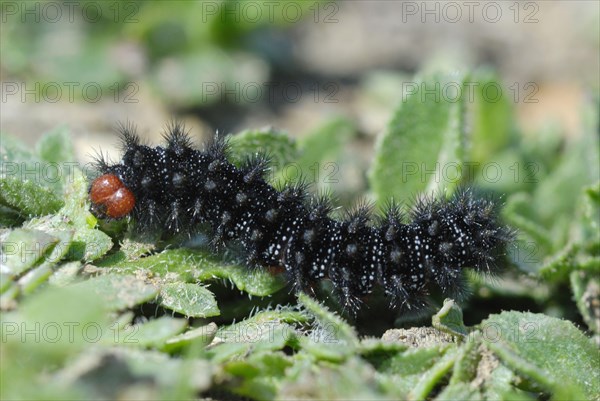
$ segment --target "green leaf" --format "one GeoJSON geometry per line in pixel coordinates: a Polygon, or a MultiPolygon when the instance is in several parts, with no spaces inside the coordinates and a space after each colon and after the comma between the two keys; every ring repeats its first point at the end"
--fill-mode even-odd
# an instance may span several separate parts
{"type": "Polygon", "coordinates": [[[182,314],[189,317],[203,317],[218,316],[220,312],[213,294],[206,288],[196,284],[182,283],[169,283],[161,287],[160,296],[160,305],[166,308],[182,314]]]}
{"type": "MultiPolygon", "coordinates": [[[[106,97],[114,99],[116,90],[121,88],[117,85],[124,81],[124,73],[118,65],[111,61],[111,52],[114,52],[114,44],[109,37],[103,36],[80,34],[82,43],[75,45],[71,52],[57,54],[52,46],[40,46],[36,59],[45,66],[39,78],[42,88],[49,84],[49,96],[52,96],[52,85],[56,82],[71,83],[70,87],[62,88],[62,99],[68,99],[72,102],[76,100],[83,100],[89,103],[95,103],[106,97]]],[[[109,10],[105,10],[108,16],[109,10]]]]}
{"type": "Polygon", "coordinates": [[[5,133],[1,133],[2,140],[0,144],[0,155],[2,162],[2,166],[1,173],[2,177],[6,177],[19,178],[25,181],[26,177],[24,175],[20,175],[22,169],[26,167],[30,171],[36,171],[31,168],[37,163],[41,162],[41,159],[34,154],[31,147],[26,145],[21,141],[14,137],[5,133]]]}
{"type": "Polygon", "coordinates": [[[528,194],[520,192],[509,197],[501,213],[505,221],[512,227],[518,229],[518,237],[514,248],[510,249],[512,261],[524,271],[537,273],[543,265],[545,258],[549,256],[554,248],[554,243],[551,233],[535,219],[535,217],[527,214],[528,205],[531,205],[531,198],[528,194]],[[534,255],[527,251],[531,249],[534,255]]]}
{"type": "Polygon", "coordinates": [[[255,338],[260,331],[255,328],[262,326],[268,327],[270,324],[272,329],[274,327],[284,323],[290,323],[307,324],[309,320],[308,316],[304,313],[296,311],[288,307],[282,307],[275,310],[267,310],[261,311],[245,319],[241,322],[219,328],[218,336],[226,340],[230,338],[239,339],[247,327],[256,332],[253,336],[250,336],[255,338]]]}
{"type": "Polygon", "coordinates": [[[408,345],[399,342],[387,341],[382,339],[366,338],[361,341],[359,353],[375,367],[378,369],[383,364],[392,357],[408,349],[408,345]]]}
{"type": "Polygon", "coordinates": [[[505,194],[513,194],[519,191],[531,192],[542,178],[543,174],[539,163],[535,162],[526,161],[522,155],[523,151],[518,148],[510,147],[494,153],[493,157],[482,162],[471,162],[467,171],[472,176],[474,185],[484,191],[501,196],[505,194]]]}
{"type": "MultiPolygon", "coordinates": [[[[407,398],[407,394],[415,389],[416,386],[428,375],[428,371],[436,366],[436,365],[447,352],[450,346],[446,345],[438,345],[431,347],[411,348],[398,352],[392,354],[382,360],[377,367],[377,371],[390,377],[395,378],[394,382],[396,387],[404,394],[403,398],[407,398]]],[[[428,384],[431,379],[427,379],[428,384]]],[[[424,391],[422,386],[420,391],[424,391]]]]}
{"type": "MultiPolygon", "coordinates": [[[[344,118],[335,118],[327,122],[299,140],[302,151],[301,157],[296,160],[299,165],[306,168],[325,161],[337,160],[344,146],[351,139],[355,132],[355,129],[351,122],[344,118]]],[[[308,171],[303,171],[304,175],[308,174],[308,171]]]]}
{"type": "Polygon", "coordinates": [[[305,355],[298,355],[295,359],[295,364],[288,368],[276,399],[297,399],[352,400],[406,399],[405,393],[400,390],[401,381],[397,377],[391,378],[379,374],[367,363],[358,357],[352,357],[341,364],[325,363],[315,364],[314,360],[307,359],[305,355]]]}
{"type": "Polygon", "coordinates": [[[54,197],[61,197],[64,183],[68,181],[77,163],[72,158],[68,161],[59,161],[47,160],[35,153],[32,148],[26,145],[9,135],[2,134],[2,140],[0,146],[0,159],[2,160],[0,172],[0,179],[15,180],[22,182],[30,182],[35,186],[44,188],[50,190],[54,193],[54,197]]]}
{"type": "Polygon", "coordinates": [[[19,332],[13,337],[9,337],[10,341],[16,341],[16,346],[27,355],[33,364],[37,364],[36,369],[42,369],[45,365],[49,369],[56,369],[55,364],[60,362],[89,346],[96,343],[108,329],[107,308],[102,299],[94,296],[83,288],[73,287],[61,288],[49,287],[25,298],[17,315],[3,316],[3,330],[9,322],[18,323],[19,332]],[[28,329],[30,334],[25,334],[28,329]]]}
{"type": "MultiPolygon", "coordinates": [[[[53,267],[61,261],[67,254],[69,250],[73,236],[73,231],[53,231],[48,233],[59,240],[49,251],[44,253],[43,258],[38,261],[37,266],[29,271],[17,280],[22,295],[26,295],[31,293],[47,280],[54,272],[53,267]]],[[[27,244],[23,243],[26,250],[27,244]]]]}
{"type": "Polygon", "coordinates": [[[212,362],[219,363],[243,358],[251,354],[278,351],[295,342],[296,332],[287,322],[305,322],[305,316],[288,308],[283,308],[279,310],[269,310],[260,312],[253,316],[238,323],[218,328],[217,339],[221,342],[207,350],[212,362]]]}
{"type": "Polygon", "coordinates": [[[102,263],[98,265],[111,268],[115,273],[123,274],[135,273],[141,269],[145,269],[155,275],[175,281],[207,281],[219,278],[231,280],[238,289],[245,291],[252,295],[263,296],[270,295],[285,286],[284,280],[280,277],[274,277],[264,270],[252,269],[236,265],[228,265],[218,260],[213,253],[206,251],[194,251],[182,248],[167,251],[135,261],[121,261],[109,265],[102,263]]]}
{"type": "Polygon", "coordinates": [[[2,273],[8,274],[12,277],[21,274],[39,263],[43,259],[45,255],[50,253],[53,248],[60,240],[56,236],[50,235],[41,231],[28,229],[15,229],[9,233],[7,237],[2,242],[2,254],[3,262],[2,273]]]}
{"type": "Polygon", "coordinates": [[[123,310],[148,301],[155,299],[159,292],[156,287],[147,284],[133,276],[127,276],[108,274],[104,274],[73,285],[71,286],[80,289],[82,288],[90,294],[100,298],[110,310],[123,310]]]}
{"type": "Polygon", "coordinates": [[[451,378],[449,384],[452,385],[472,381],[476,376],[479,363],[482,358],[479,349],[482,342],[479,332],[475,332],[475,334],[467,338],[467,340],[460,347],[458,351],[459,353],[456,358],[451,378]]]}
{"type": "MultiPolygon", "coordinates": [[[[506,399],[518,401],[532,401],[540,398],[534,398],[532,393],[515,388],[515,384],[522,380],[519,376],[503,364],[500,364],[490,372],[485,372],[489,374],[486,381],[485,398],[488,399],[506,399]]],[[[486,368],[483,366],[482,370],[486,368]]]]}
{"type": "Polygon", "coordinates": [[[235,58],[219,49],[206,48],[201,52],[190,52],[157,64],[151,77],[152,81],[160,96],[169,99],[174,106],[185,107],[201,105],[221,104],[228,101],[238,105],[250,104],[272,96],[272,88],[256,84],[268,81],[269,66],[250,53],[238,53],[235,58]]]}
{"type": "Polygon", "coordinates": [[[520,374],[524,375],[553,393],[556,399],[566,398],[571,399],[597,398],[600,393],[600,360],[598,356],[598,350],[585,335],[570,322],[539,314],[515,312],[504,312],[498,315],[492,315],[481,324],[484,342],[504,363],[520,374]]]}
{"type": "Polygon", "coordinates": [[[127,260],[131,261],[139,259],[142,257],[156,252],[157,244],[159,241],[160,233],[156,233],[156,235],[147,235],[152,238],[146,238],[145,236],[132,238],[126,236],[120,243],[120,250],[110,255],[111,259],[115,257],[114,261],[121,260],[127,260]]]}
{"type": "Polygon", "coordinates": [[[243,131],[236,135],[230,137],[229,142],[232,151],[231,156],[232,162],[239,167],[246,159],[259,153],[263,153],[267,155],[271,158],[271,178],[277,175],[286,166],[298,159],[299,153],[297,144],[293,139],[283,132],[277,131],[272,128],[257,130],[249,130],[243,131]]]}
{"type": "Polygon", "coordinates": [[[473,119],[472,128],[470,132],[471,146],[470,152],[472,161],[480,166],[495,159],[497,154],[506,148],[515,137],[512,125],[514,120],[509,99],[510,93],[500,82],[496,74],[488,70],[481,70],[474,73],[469,79],[474,84],[473,93],[474,97],[473,110],[473,119]]]}
{"type": "Polygon", "coordinates": [[[482,395],[477,389],[473,389],[469,383],[457,382],[459,383],[453,383],[447,386],[440,392],[435,399],[437,401],[453,401],[457,400],[466,401],[479,401],[483,399],[482,395]]]}
{"type": "Polygon", "coordinates": [[[54,195],[45,202],[58,199],[61,206],[63,202],[59,199],[62,197],[64,184],[70,181],[77,165],[68,132],[65,128],[56,128],[43,136],[38,143],[37,152],[9,135],[2,135],[2,143],[0,147],[0,156],[2,160],[2,167],[0,173],[0,179],[14,180],[31,183],[35,186],[51,190],[54,195]]]}
{"type": "Polygon", "coordinates": [[[409,393],[409,399],[425,399],[433,389],[444,377],[451,369],[455,362],[457,354],[456,349],[449,349],[440,360],[435,363],[435,365],[424,373],[416,384],[409,393]]]}
{"type": "Polygon", "coordinates": [[[254,316],[235,324],[221,327],[218,331],[217,336],[227,343],[242,344],[251,344],[252,351],[270,351],[283,349],[284,346],[288,344],[295,335],[295,331],[286,321],[295,321],[297,314],[296,315],[283,311],[263,311],[254,316]]]}
{"type": "Polygon", "coordinates": [[[207,325],[192,329],[168,339],[165,343],[163,349],[171,353],[186,348],[190,348],[196,345],[204,347],[212,342],[217,332],[217,325],[212,322],[207,325]]]}
{"type": "MultiPolygon", "coordinates": [[[[238,46],[251,35],[253,31],[263,28],[267,25],[271,29],[281,30],[285,25],[298,22],[315,14],[322,0],[315,0],[296,2],[285,0],[277,4],[273,10],[279,9],[283,12],[274,12],[268,11],[269,3],[255,3],[256,11],[247,11],[253,13],[242,19],[230,10],[239,10],[245,13],[247,3],[242,0],[231,0],[215,2],[210,14],[207,13],[207,24],[211,42],[223,48],[227,48],[231,46],[238,46]],[[293,16],[291,11],[283,11],[293,9],[293,16]],[[288,7],[291,3],[294,7],[288,7]]],[[[335,20],[331,12],[331,22],[335,20]]],[[[271,57],[281,57],[275,53],[271,57]]],[[[325,15],[329,15],[324,8],[325,15]]]]}
{"type": "Polygon", "coordinates": [[[436,75],[416,81],[413,92],[404,97],[402,102],[383,134],[379,137],[376,147],[376,154],[369,175],[370,184],[377,201],[381,203],[393,198],[398,201],[409,203],[418,194],[424,191],[428,192],[448,188],[452,189],[461,181],[464,139],[463,105],[461,100],[452,101],[457,97],[450,97],[444,88],[456,86],[464,90],[462,76],[452,76],[436,75]]]}
{"type": "Polygon", "coordinates": [[[41,265],[27,272],[24,276],[19,279],[18,284],[20,285],[23,295],[27,295],[32,293],[35,289],[45,282],[51,276],[53,272],[51,268],[47,265],[41,265]]]}
{"type": "Polygon", "coordinates": [[[325,330],[325,335],[331,334],[333,341],[345,344],[348,349],[355,349],[359,344],[358,337],[353,327],[352,327],[340,317],[334,313],[329,311],[325,306],[314,300],[304,293],[298,293],[298,301],[305,307],[307,312],[313,316],[320,327],[325,330]]]}
{"type": "Polygon", "coordinates": [[[579,214],[582,221],[580,225],[581,233],[581,240],[583,247],[587,248],[590,255],[600,256],[600,181],[586,188],[584,198],[581,203],[579,214]]]}
{"type": "Polygon", "coordinates": [[[72,259],[77,260],[92,261],[98,259],[109,251],[113,246],[112,240],[109,236],[98,230],[92,229],[81,228],[75,231],[75,232],[73,245],[69,254],[72,259]]]}
{"type": "Polygon", "coordinates": [[[224,368],[228,373],[242,379],[242,383],[234,387],[236,393],[245,396],[257,399],[275,399],[286,369],[292,365],[290,358],[279,352],[262,352],[257,354],[253,354],[244,361],[233,361],[226,364],[224,368]]]}
{"type": "Polygon", "coordinates": [[[88,184],[80,169],[74,169],[72,179],[67,184],[65,191],[65,198],[67,201],[63,207],[54,215],[32,220],[26,223],[26,227],[45,231],[50,233],[58,231],[73,231],[73,237],[69,248],[68,257],[73,260],[82,260],[89,261],[94,260],[105,254],[113,247],[112,239],[107,235],[101,231],[97,230],[91,228],[88,222],[90,218],[88,194],[88,184]]]}
{"type": "Polygon", "coordinates": [[[60,212],[61,215],[68,217],[71,222],[78,228],[82,228],[84,227],[91,228],[89,222],[91,214],[89,210],[90,202],[89,204],[88,194],[89,184],[81,169],[75,169],[71,178],[67,183],[64,196],[66,200],[64,207],[60,212]]]}
{"type": "Polygon", "coordinates": [[[577,306],[583,318],[590,330],[597,334],[600,334],[600,315],[597,305],[600,305],[600,279],[597,273],[582,271],[573,271],[570,275],[570,283],[577,306]]]}
{"type": "Polygon", "coordinates": [[[176,319],[165,315],[142,324],[127,325],[124,329],[118,331],[112,330],[111,337],[107,337],[106,340],[109,344],[116,340],[116,342],[121,342],[125,345],[130,345],[140,347],[161,347],[172,337],[184,331],[187,326],[187,321],[183,319],[176,319]]]}
{"type": "Polygon", "coordinates": [[[432,326],[439,330],[461,338],[467,336],[469,333],[467,328],[464,324],[462,311],[452,299],[445,299],[442,307],[439,312],[432,317],[432,326]]]}
{"type": "Polygon", "coordinates": [[[351,180],[353,173],[361,177],[363,173],[363,169],[356,159],[344,153],[344,149],[351,143],[356,133],[356,129],[352,122],[345,118],[338,117],[327,121],[299,140],[301,149],[301,156],[294,162],[287,166],[288,168],[282,171],[279,177],[282,182],[298,181],[302,178],[306,183],[314,185],[314,191],[323,193],[334,192],[339,193],[344,192],[348,193],[352,189],[351,180]],[[342,181],[345,185],[341,185],[342,181]]]}
{"type": "Polygon", "coordinates": [[[31,181],[24,181],[14,178],[0,178],[0,204],[16,210],[25,217],[40,216],[50,214],[59,210],[63,205],[63,201],[56,196],[52,190],[43,187],[31,181]]]}
{"type": "Polygon", "coordinates": [[[312,335],[300,337],[300,343],[301,347],[304,351],[308,352],[315,358],[322,361],[328,361],[334,363],[341,363],[353,355],[352,348],[348,347],[336,337],[335,329],[328,327],[324,328],[317,328],[310,334],[312,335]]]}
{"type": "MultiPolygon", "coordinates": [[[[17,302],[16,300],[20,294],[20,290],[18,285],[11,280],[7,280],[3,286],[2,294],[0,297],[0,308],[3,310],[9,310],[17,308],[17,302]]],[[[4,276],[3,279],[7,279],[4,276]]]]}
{"type": "Polygon", "coordinates": [[[564,248],[558,251],[543,263],[541,267],[537,267],[538,272],[544,279],[553,280],[564,278],[575,268],[575,258],[579,247],[573,243],[568,243],[564,248]]]}
{"type": "Polygon", "coordinates": [[[358,337],[354,329],[340,317],[334,313],[329,311],[325,306],[314,300],[304,293],[298,293],[298,300],[310,315],[314,317],[316,327],[311,331],[309,336],[304,336],[300,337],[301,347],[309,352],[318,359],[337,362],[343,361],[350,357],[355,352],[359,345],[358,337]]]}
{"type": "Polygon", "coordinates": [[[235,359],[240,359],[247,355],[251,351],[252,347],[252,343],[248,342],[224,342],[210,347],[207,351],[207,355],[210,360],[214,363],[219,364],[235,359]]]}
{"type": "Polygon", "coordinates": [[[45,134],[36,144],[36,150],[40,157],[44,160],[51,163],[61,163],[74,161],[76,159],[72,142],[72,138],[69,136],[68,129],[64,127],[59,127],[45,134]]]}
{"type": "Polygon", "coordinates": [[[583,270],[591,272],[600,272],[600,236],[599,221],[600,207],[594,199],[600,189],[600,183],[585,189],[578,203],[576,219],[571,222],[571,226],[569,232],[569,240],[563,248],[556,251],[539,269],[539,273],[545,278],[556,280],[559,279],[566,279],[568,274],[575,270],[583,270]]]}
{"type": "Polygon", "coordinates": [[[60,287],[65,286],[72,283],[77,280],[77,276],[80,271],[82,267],[81,263],[77,261],[62,264],[57,268],[55,272],[50,278],[49,283],[56,286],[60,287]]]}
{"type": "MultiPolygon", "coordinates": [[[[585,138],[581,140],[568,144],[560,164],[553,170],[549,176],[539,182],[533,197],[533,203],[536,208],[536,212],[541,222],[550,225],[554,223],[556,216],[573,212],[582,191],[585,187],[594,183],[598,179],[596,174],[591,170],[597,170],[588,167],[594,165],[600,165],[596,155],[589,154],[598,151],[590,149],[590,147],[600,147],[597,141],[585,138]]],[[[591,135],[597,136],[597,133],[591,135]]]]}
{"type": "MultiPolygon", "coordinates": [[[[135,379],[141,380],[144,389],[149,385],[158,386],[162,393],[166,394],[165,398],[174,399],[182,399],[182,397],[172,392],[184,391],[184,399],[193,398],[193,394],[200,392],[209,388],[212,383],[212,377],[214,369],[210,361],[195,359],[171,358],[167,354],[151,350],[144,350],[134,347],[116,349],[110,352],[118,361],[124,361],[129,369],[126,373],[129,381],[131,376],[135,379]],[[189,394],[184,390],[191,390],[189,394]]],[[[139,395],[144,395],[148,393],[144,392],[139,395]]],[[[115,358],[107,358],[113,361],[115,358]]]]}
{"type": "Polygon", "coordinates": [[[49,254],[45,258],[43,264],[49,266],[54,266],[67,256],[74,236],[74,232],[70,230],[68,231],[52,231],[46,232],[49,234],[59,239],[59,241],[49,254]]]}
{"type": "Polygon", "coordinates": [[[12,280],[11,279],[11,275],[7,273],[1,272],[0,275],[0,294],[4,293],[7,290],[14,284],[12,280]]]}
{"type": "Polygon", "coordinates": [[[586,189],[586,193],[593,202],[598,206],[600,206],[600,182],[598,182],[593,185],[587,188],[586,189]]]}
{"type": "Polygon", "coordinates": [[[17,211],[4,205],[0,205],[0,228],[5,227],[9,228],[14,227],[21,225],[25,218],[17,211]]]}
{"type": "Polygon", "coordinates": [[[393,356],[382,364],[378,370],[389,373],[405,377],[410,376],[420,377],[426,371],[432,367],[445,354],[450,345],[440,345],[426,348],[412,348],[393,356]]]}

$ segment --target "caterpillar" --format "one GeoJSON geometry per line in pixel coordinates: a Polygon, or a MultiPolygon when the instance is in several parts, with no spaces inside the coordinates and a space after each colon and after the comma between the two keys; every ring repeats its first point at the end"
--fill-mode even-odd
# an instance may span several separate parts
{"type": "Polygon", "coordinates": [[[406,214],[392,201],[381,215],[374,217],[368,204],[345,212],[343,220],[331,217],[334,207],[329,197],[309,195],[305,184],[288,184],[278,190],[264,179],[270,163],[264,155],[249,158],[239,167],[229,162],[227,142],[218,138],[203,150],[193,149],[190,137],[181,124],[170,124],[165,135],[166,146],[152,147],[142,144],[132,124],[119,127],[123,156],[119,163],[111,164],[101,155],[96,160],[97,177],[90,183],[89,194],[92,213],[100,219],[132,218],[138,231],[147,232],[155,230],[177,233],[206,224],[210,227],[212,243],[222,245],[236,240],[244,251],[246,264],[250,267],[276,268],[284,272],[296,290],[309,291],[319,280],[329,279],[342,306],[352,312],[357,312],[365,296],[379,286],[390,301],[390,307],[405,310],[419,310],[425,307],[431,289],[437,286],[446,296],[459,297],[465,290],[464,269],[486,274],[495,274],[499,268],[496,262],[513,236],[511,229],[500,224],[494,201],[476,197],[470,189],[459,189],[450,199],[429,197],[422,199],[406,214]]]}

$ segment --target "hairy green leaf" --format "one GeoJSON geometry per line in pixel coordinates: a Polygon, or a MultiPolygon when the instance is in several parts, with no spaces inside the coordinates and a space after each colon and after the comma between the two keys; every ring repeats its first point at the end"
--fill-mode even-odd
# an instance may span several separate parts
{"type": "Polygon", "coordinates": [[[103,267],[110,267],[115,273],[132,273],[144,269],[153,274],[172,280],[193,281],[197,280],[204,281],[214,280],[219,278],[231,280],[238,289],[247,292],[252,295],[263,296],[269,295],[286,285],[281,278],[274,277],[262,270],[253,270],[239,265],[229,265],[220,261],[211,253],[204,251],[194,251],[187,249],[174,249],[134,261],[122,261],[109,265],[101,263],[103,267]]]}
{"type": "Polygon", "coordinates": [[[160,291],[154,286],[147,284],[133,276],[127,276],[108,274],[104,274],[73,285],[73,287],[85,289],[90,294],[103,300],[107,308],[114,310],[123,310],[148,301],[155,299],[160,291]]]}
{"type": "Polygon", "coordinates": [[[63,205],[63,201],[56,196],[52,190],[43,187],[32,181],[24,181],[14,178],[0,178],[0,204],[15,210],[25,217],[40,216],[50,214],[59,210],[63,205]]]}
{"type": "Polygon", "coordinates": [[[393,198],[401,202],[410,202],[418,193],[454,188],[461,180],[464,155],[464,143],[463,100],[460,99],[463,87],[463,77],[457,75],[451,76],[437,75],[420,79],[410,85],[410,91],[404,96],[401,104],[383,134],[379,137],[376,149],[376,153],[369,175],[370,184],[377,201],[381,203],[393,198]],[[454,92],[459,92],[450,97],[445,88],[454,88],[454,92]]]}
{"type": "Polygon", "coordinates": [[[214,295],[206,288],[196,284],[184,283],[168,283],[161,287],[160,294],[160,305],[166,308],[182,314],[189,317],[203,317],[216,316],[220,314],[214,295]]]}
{"type": "Polygon", "coordinates": [[[280,171],[298,158],[299,153],[297,144],[294,140],[284,133],[277,131],[272,128],[267,128],[260,130],[249,130],[243,131],[234,136],[230,137],[229,142],[232,151],[231,154],[232,162],[239,166],[243,163],[245,159],[262,153],[268,156],[271,161],[270,166],[272,170],[270,178],[277,176],[280,171]]]}
{"type": "Polygon", "coordinates": [[[600,360],[598,356],[598,350],[585,335],[570,322],[539,314],[516,312],[504,312],[498,315],[492,315],[481,323],[484,342],[503,362],[519,373],[528,377],[547,390],[553,392],[556,398],[583,399],[596,399],[600,394],[600,360]]]}

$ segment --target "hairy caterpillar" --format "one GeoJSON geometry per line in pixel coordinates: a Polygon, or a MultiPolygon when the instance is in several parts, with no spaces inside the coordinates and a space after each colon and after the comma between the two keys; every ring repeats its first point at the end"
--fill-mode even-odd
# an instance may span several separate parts
{"type": "Polygon", "coordinates": [[[382,216],[372,219],[369,206],[362,206],[346,213],[346,219],[336,220],[330,216],[333,206],[327,198],[309,196],[304,185],[291,184],[278,191],[263,178],[269,166],[267,158],[262,156],[250,159],[239,168],[227,161],[227,142],[218,139],[203,151],[192,148],[190,139],[180,124],[173,124],[165,135],[166,147],[151,147],[141,144],[131,125],[121,127],[120,132],[123,144],[123,158],[118,164],[110,164],[101,156],[97,161],[98,177],[91,184],[89,193],[93,212],[97,217],[116,219],[131,216],[140,231],[164,230],[175,232],[192,229],[202,223],[210,224],[214,244],[238,241],[242,245],[248,266],[277,267],[283,269],[297,290],[308,290],[319,280],[330,279],[341,303],[353,313],[358,309],[362,298],[379,285],[390,299],[392,307],[414,310],[425,306],[428,292],[434,284],[446,295],[459,296],[464,288],[463,268],[470,268],[478,272],[493,273],[497,268],[495,260],[511,239],[511,230],[499,224],[492,201],[475,198],[470,190],[459,190],[450,200],[429,198],[417,202],[408,215],[410,221],[406,222],[398,206],[392,202],[382,216]]]}

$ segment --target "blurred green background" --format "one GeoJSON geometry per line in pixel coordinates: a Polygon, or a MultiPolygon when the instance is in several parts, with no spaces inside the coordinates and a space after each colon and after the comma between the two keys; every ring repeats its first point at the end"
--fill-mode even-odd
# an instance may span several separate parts
{"type": "Polygon", "coordinates": [[[1,130],[22,136],[32,143],[41,133],[63,123],[71,128],[81,157],[98,143],[107,148],[115,141],[99,136],[111,132],[115,121],[129,119],[138,124],[142,133],[156,140],[165,121],[174,116],[188,121],[198,135],[210,136],[216,129],[228,133],[271,125],[299,136],[312,131],[333,117],[344,117],[369,141],[381,131],[401,98],[402,81],[413,81],[413,74],[424,69],[494,67],[526,133],[534,132],[545,124],[554,124],[562,133],[577,135],[583,98],[598,89],[598,6],[588,1],[531,2],[520,5],[483,2],[477,5],[381,1],[318,2],[308,1],[191,1],[109,2],[83,1],[75,2],[3,2],[0,77],[3,83],[1,130]]]}

